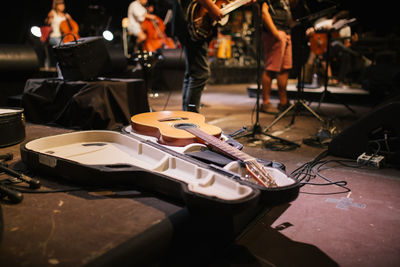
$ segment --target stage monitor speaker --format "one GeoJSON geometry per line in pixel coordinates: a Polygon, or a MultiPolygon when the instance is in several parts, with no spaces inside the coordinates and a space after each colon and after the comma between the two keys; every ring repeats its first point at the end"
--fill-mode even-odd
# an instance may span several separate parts
{"type": "Polygon", "coordinates": [[[70,42],[53,47],[58,64],[62,75],[65,80],[89,80],[102,75],[110,71],[111,65],[110,57],[103,37],[95,36],[93,37],[86,37],[70,42]]]}
{"type": "Polygon", "coordinates": [[[397,120],[400,118],[400,101],[388,101],[390,102],[383,103],[362,117],[353,124],[334,137],[328,146],[328,150],[330,155],[353,159],[357,159],[364,152],[371,154],[377,152],[378,154],[386,156],[386,161],[398,165],[400,162],[399,154],[400,150],[400,125],[397,120]]]}

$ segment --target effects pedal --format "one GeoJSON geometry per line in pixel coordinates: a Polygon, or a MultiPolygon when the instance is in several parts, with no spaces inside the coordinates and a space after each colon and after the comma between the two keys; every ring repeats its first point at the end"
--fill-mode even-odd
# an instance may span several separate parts
{"type": "Polygon", "coordinates": [[[382,168],[384,165],[385,160],[384,156],[378,155],[369,155],[365,153],[362,153],[357,159],[357,163],[360,165],[373,166],[371,167],[382,168]]]}

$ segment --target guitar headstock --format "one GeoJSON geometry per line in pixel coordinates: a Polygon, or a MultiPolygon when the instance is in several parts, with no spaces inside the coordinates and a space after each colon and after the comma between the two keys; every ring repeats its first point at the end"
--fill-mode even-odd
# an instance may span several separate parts
{"type": "Polygon", "coordinates": [[[268,188],[278,187],[278,185],[267,169],[255,159],[245,160],[246,169],[251,176],[257,181],[257,183],[268,188]]]}

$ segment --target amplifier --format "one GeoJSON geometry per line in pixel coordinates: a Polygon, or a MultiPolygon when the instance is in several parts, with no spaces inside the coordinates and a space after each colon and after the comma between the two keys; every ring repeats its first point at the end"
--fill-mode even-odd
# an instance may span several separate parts
{"type": "Polygon", "coordinates": [[[102,75],[108,72],[111,65],[110,61],[110,57],[103,37],[95,36],[93,37],[86,37],[70,42],[53,47],[60,71],[65,80],[89,80],[102,75]]]}

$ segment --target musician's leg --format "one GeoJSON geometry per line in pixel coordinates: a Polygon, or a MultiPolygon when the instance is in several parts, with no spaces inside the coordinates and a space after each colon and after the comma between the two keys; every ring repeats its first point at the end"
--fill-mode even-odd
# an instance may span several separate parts
{"type": "Polygon", "coordinates": [[[285,34],[283,39],[285,40],[285,43],[283,44],[284,48],[282,59],[281,71],[277,74],[278,94],[280,102],[279,102],[278,106],[278,110],[283,111],[290,105],[287,98],[287,87],[289,75],[289,71],[292,67],[292,46],[290,34],[285,34]]]}
{"type": "Polygon", "coordinates": [[[184,84],[182,98],[182,109],[188,111],[198,112],[200,107],[200,103],[202,92],[210,76],[209,64],[208,59],[208,44],[205,40],[204,42],[199,42],[188,44],[184,49],[186,60],[186,68],[184,84]]]}
{"type": "Polygon", "coordinates": [[[276,72],[279,70],[281,62],[281,54],[280,44],[276,42],[273,36],[269,33],[263,32],[262,37],[263,48],[264,54],[264,70],[262,76],[262,100],[261,111],[266,113],[277,114],[278,112],[277,108],[273,106],[270,102],[270,98],[272,81],[275,76],[276,72]]]}
{"type": "Polygon", "coordinates": [[[267,105],[270,101],[270,97],[272,81],[273,77],[273,72],[272,72],[265,70],[264,69],[262,76],[262,88],[263,92],[262,97],[262,101],[263,105],[267,105]]]}
{"type": "Polygon", "coordinates": [[[143,50],[141,49],[144,41],[146,40],[147,36],[142,30],[141,32],[139,32],[136,36],[136,40],[135,51],[139,50],[143,50]]]}
{"type": "Polygon", "coordinates": [[[289,75],[289,71],[288,70],[284,70],[277,74],[277,78],[278,92],[279,100],[278,109],[280,110],[284,110],[288,107],[287,90],[288,79],[289,75]]]}

